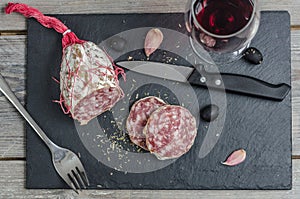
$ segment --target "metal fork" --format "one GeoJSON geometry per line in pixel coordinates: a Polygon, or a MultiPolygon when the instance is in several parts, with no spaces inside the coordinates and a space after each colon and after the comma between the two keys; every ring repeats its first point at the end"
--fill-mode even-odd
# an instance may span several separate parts
{"type": "Polygon", "coordinates": [[[86,173],[82,164],[80,160],[76,154],[68,149],[60,147],[53,143],[46,135],[43,131],[33,119],[18,100],[14,94],[9,87],[7,83],[0,73],[0,89],[1,91],[15,107],[26,120],[39,136],[43,140],[50,150],[52,155],[52,161],[55,168],[58,173],[69,186],[78,194],[78,190],[82,191],[81,190],[82,186],[85,190],[88,185],[89,187],[89,182],[86,173]]]}

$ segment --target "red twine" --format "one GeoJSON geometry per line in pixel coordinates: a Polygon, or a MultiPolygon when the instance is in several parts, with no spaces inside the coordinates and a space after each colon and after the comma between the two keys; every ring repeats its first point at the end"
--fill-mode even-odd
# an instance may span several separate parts
{"type": "Polygon", "coordinates": [[[126,82],[126,74],[124,70],[116,65],[114,62],[113,58],[107,53],[105,49],[103,49],[104,52],[112,64],[115,70],[114,69],[115,75],[115,79],[119,85],[119,82],[118,77],[120,73],[122,77],[125,82],[126,82]]]}
{"type": "Polygon", "coordinates": [[[34,18],[45,27],[54,29],[59,33],[63,34],[64,33],[62,40],[62,44],[63,48],[65,48],[70,45],[75,44],[81,44],[86,41],[84,41],[79,39],[78,38],[73,32],[65,32],[69,30],[67,26],[66,26],[59,20],[53,17],[46,16],[44,15],[38,10],[25,4],[17,3],[8,3],[8,4],[5,9],[5,14],[9,14],[13,12],[17,12],[23,15],[27,18],[34,18]]]}

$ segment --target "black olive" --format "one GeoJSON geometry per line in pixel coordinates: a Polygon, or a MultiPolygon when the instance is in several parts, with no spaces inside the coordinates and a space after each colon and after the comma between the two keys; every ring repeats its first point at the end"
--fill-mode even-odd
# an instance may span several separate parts
{"type": "Polygon", "coordinates": [[[243,53],[243,58],[247,61],[249,62],[258,65],[256,64],[261,64],[263,60],[263,56],[261,52],[257,49],[253,47],[249,47],[251,48],[247,48],[243,53]]]}
{"type": "Polygon", "coordinates": [[[111,48],[116,51],[119,52],[123,51],[125,48],[126,44],[126,40],[123,38],[119,36],[116,36],[112,37],[110,40],[109,38],[109,43],[108,43],[110,47],[111,48]]]}
{"type": "Polygon", "coordinates": [[[217,105],[211,104],[209,105],[208,105],[204,107],[200,110],[200,115],[203,120],[209,122],[213,121],[218,117],[219,113],[219,107],[217,105]]]}

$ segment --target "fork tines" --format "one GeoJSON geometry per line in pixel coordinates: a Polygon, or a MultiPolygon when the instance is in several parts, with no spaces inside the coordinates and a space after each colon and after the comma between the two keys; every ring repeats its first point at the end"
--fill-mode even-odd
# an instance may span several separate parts
{"type": "Polygon", "coordinates": [[[76,168],[71,171],[71,173],[68,173],[68,176],[70,180],[71,181],[67,182],[72,189],[78,194],[79,194],[78,190],[86,189],[88,188],[86,187],[90,185],[86,174],[85,171],[80,170],[77,166],[76,168]]]}

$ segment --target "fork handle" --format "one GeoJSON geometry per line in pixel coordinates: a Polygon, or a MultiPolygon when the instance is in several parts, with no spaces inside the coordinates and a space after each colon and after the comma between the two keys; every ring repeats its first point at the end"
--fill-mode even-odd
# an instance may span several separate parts
{"type": "Polygon", "coordinates": [[[1,91],[6,97],[14,106],[26,120],[39,136],[45,143],[49,148],[51,151],[55,150],[58,146],[51,141],[43,131],[29,114],[16,97],[14,93],[13,93],[5,80],[1,74],[0,75],[0,89],[1,91]]]}

